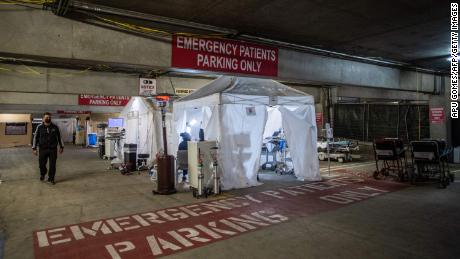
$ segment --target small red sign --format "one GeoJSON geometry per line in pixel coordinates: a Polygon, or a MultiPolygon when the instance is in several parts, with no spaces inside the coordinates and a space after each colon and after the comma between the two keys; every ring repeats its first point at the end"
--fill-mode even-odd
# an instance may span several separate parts
{"type": "Polygon", "coordinates": [[[322,128],[323,122],[323,114],[322,112],[318,112],[317,114],[316,112],[316,122],[317,126],[321,126],[322,128]]]}
{"type": "Polygon", "coordinates": [[[78,98],[78,104],[81,105],[102,106],[125,106],[129,101],[131,97],[129,96],[114,96],[94,95],[80,94],[78,98]]]}
{"type": "Polygon", "coordinates": [[[199,38],[174,35],[172,49],[172,67],[181,68],[222,72],[259,75],[266,76],[277,76],[278,72],[278,50],[277,48],[260,45],[233,40],[210,38],[199,38]]]}
{"type": "Polygon", "coordinates": [[[436,107],[438,108],[430,108],[430,123],[433,124],[440,124],[444,123],[445,119],[445,115],[444,108],[440,107],[436,107]]]}

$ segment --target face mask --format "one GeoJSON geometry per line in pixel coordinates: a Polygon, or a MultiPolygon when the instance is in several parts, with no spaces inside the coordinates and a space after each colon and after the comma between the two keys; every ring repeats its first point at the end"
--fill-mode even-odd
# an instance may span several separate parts
{"type": "Polygon", "coordinates": [[[50,120],[52,119],[49,118],[45,119],[46,124],[47,123],[50,123],[52,121],[50,120]]]}

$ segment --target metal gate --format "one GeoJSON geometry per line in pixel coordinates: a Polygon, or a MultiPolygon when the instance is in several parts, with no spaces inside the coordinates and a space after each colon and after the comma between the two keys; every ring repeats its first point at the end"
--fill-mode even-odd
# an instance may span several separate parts
{"type": "Polygon", "coordinates": [[[372,141],[377,138],[386,137],[395,137],[403,139],[406,142],[430,137],[429,120],[429,105],[399,104],[380,104],[364,103],[362,104],[334,104],[334,119],[333,123],[335,136],[340,137],[360,140],[363,141],[372,141]]]}

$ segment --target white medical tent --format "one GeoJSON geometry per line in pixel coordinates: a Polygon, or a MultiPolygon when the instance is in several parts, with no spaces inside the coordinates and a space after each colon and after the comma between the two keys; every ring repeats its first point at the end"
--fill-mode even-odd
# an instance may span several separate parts
{"type": "Polygon", "coordinates": [[[226,190],[236,188],[241,188],[258,185],[257,178],[263,138],[266,128],[276,129],[283,126],[293,163],[296,179],[313,181],[320,180],[319,166],[316,143],[317,137],[314,102],[314,98],[310,95],[304,93],[272,80],[237,77],[222,76],[189,95],[174,102],[173,117],[176,133],[174,148],[176,153],[180,133],[185,131],[188,123],[193,120],[202,122],[201,126],[204,130],[205,140],[217,140],[219,144],[219,165],[222,170],[222,187],[226,190]]]}
{"type": "Polygon", "coordinates": [[[60,130],[61,138],[63,142],[68,143],[74,142],[73,141],[73,135],[76,130],[76,119],[74,118],[53,118],[52,121],[60,130]]]}
{"type": "MultiPolygon", "coordinates": [[[[137,154],[149,154],[150,156],[147,161],[149,165],[155,158],[155,155],[161,150],[163,150],[162,129],[161,112],[155,108],[152,102],[143,97],[133,97],[123,109],[120,114],[120,117],[124,120],[125,138],[122,142],[122,145],[126,143],[133,144],[137,144],[137,154]]],[[[168,147],[168,153],[171,154],[172,142],[171,113],[166,114],[167,137],[168,147]]]]}

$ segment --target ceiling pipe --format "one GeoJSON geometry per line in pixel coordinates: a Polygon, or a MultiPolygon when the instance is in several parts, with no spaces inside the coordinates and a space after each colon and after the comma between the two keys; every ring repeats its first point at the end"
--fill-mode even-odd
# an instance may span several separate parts
{"type": "MultiPolygon", "coordinates": [[[[262,42],[267,43],[271,45],[286,47],[286,48],[304,51],[315,54],[318,54],[333,57],[356,60],[368,63],[372,63],[379,64],[395,66],[410,66],[410,64],[408,63],[394,61],[369,58],[353,55],[339,52],[322,49],[308,46],[290,43],[259,37],[248,35],[242,34],[238,38],[258,42],[262,42]]],[[[435,72],[431,70],[425,69],[432,72],[435,72]]]]}
{"type": "Polygon", "coordinates": [[[239,33],[235,30],[228,29],[215,26],[202,24],[171,18],[155,15],[126,10],[115,8],[99,5],[87,3],[79,1],[73,1],[71,6],[75,9],[90,11],[107,14],[116,15],[148,21],[183,27],[202,30],[207,31],[232,35],[239,33]]]}
{"type": "Polygon", "coordinates": [[[313,54],[355,61],[377,65],[403,68],[411,70],[415,70],[421,72],[440,74],[446,74],[443,71],[418,67],[409,63],[387,60],[383,60],[365,57],[333,51],[307,46],[259,37],[245,34],[241,34],[236,30],[224,28],[181,20],[177,19],[154,15],[121,9],[99,5],[87,3],[80,1],[73,1],[71,6],[75,9],[90,11],[94,12],[127,17],[182,27],[218,33],[225,34],[232,38],[260,43],[289,49],[293,49],[313,54]]]}

